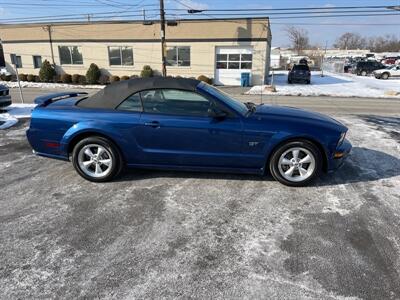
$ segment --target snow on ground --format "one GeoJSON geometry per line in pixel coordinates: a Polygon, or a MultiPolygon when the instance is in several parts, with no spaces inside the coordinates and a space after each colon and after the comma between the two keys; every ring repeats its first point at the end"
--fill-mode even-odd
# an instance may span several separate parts
{"type": "Polygon", "coordinates": [[[277,92],[271,92],[264,88],[266,87],[260,85],[252,87],[246,94],[267,94],[282,95],[305,96],[322,96],[345,97],[357,97],[380,98],[395,98],[400,99],[400,80],[396,79],[383,80],[379,80],[373,77],[362,77],[351,74],[340,74],[325,72],[325,76],[321,77],[319,72],[312,72],[311,84],[287,84],[287,72],[277,72],[274,76],[274,84],[276,87],[277,92]]]}
{"type": "MultiPolygon", "coordinates": [[[[105,85],[84,85],[72,84],[54,83],[32,82],[24,81],[20,81],[21,87],[26,88],[36,88],[53,89],[51,88],[58,89],[62,88],[71,89],[101,89],[105,87],[105,85]]],[[[0,81],[0,84],[4,85],[10,88],[18,88],[18,82],[4,81],[0,81]]]]}
{"type": "Polygon", "coordinates": [[[12,105],[6,108],[7,113],[1,113],[0,116],[0,129],[6,129],[16,124],[17,123],[19,118],[29,118],[33,109],[36,105],[34,104],[12,104],[12,105]]]}

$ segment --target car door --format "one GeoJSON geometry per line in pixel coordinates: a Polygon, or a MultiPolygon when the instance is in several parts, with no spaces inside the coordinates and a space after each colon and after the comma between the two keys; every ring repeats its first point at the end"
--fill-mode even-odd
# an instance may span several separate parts
{"type": "Polygon", "coordinates": [[[239,115],[229,114],[223,118],[208,117],[209,110],[219,104],[208,98],[195,92],[171,89],[156,89],[144,91],[140,93],[143,105],[143,112],[141,116],[140,125],[134,134],[138,145],[142,151],[141,161],[145,164],[154,165],[163,165],[203,167],[239,167],[243,166],[241,159],[242,129],[242,121],[239,115]]]}
{"type": "Polygon", "coordinates": [[[395,66],[397,67],[392,68],[391,72],[391,76],[396,77],[400,77],[400,66],[395,66]]]}

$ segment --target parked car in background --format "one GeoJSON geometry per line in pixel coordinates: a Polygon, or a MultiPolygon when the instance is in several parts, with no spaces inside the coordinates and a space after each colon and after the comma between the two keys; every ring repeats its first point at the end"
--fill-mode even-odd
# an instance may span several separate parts
{"type": "Polygon", "coordinates": [[[0,108],[3,108],[8,106],[11,105],[12,102],[11,97],[9,94],[9,89],[8,87],[4,85],[0,85],[0,108]]]}
{"type": "Polygon", "coordinates": [[[376,70],[380,69],[384,69],[386,67],[380,62],[370,60],[372,61],[360,61],[356,63],[355,68],[353,68],[353,73],[357,74],[359,76],[366,76],[373,73],[376,70]]]}
{"type": "Polygon", "coordinates": [[[85,179],[96,182],[109,181],[119,174],[124,167],[233,173],[263,174],[269,170],[273,177],[281,183],[292,186],[303,186],[319,176],[320,171],[330,171],[339,167],[351,150],[351,144],[345,139],[347,128],[341,123],[327,116],[295,108],[240,102],[212,86],[194,79],[185,79],[154,77],[128,80],[111,84],[91,97],[75,92],[41,96],[35,99],[37,106],[33,111],[27,137],[35,153],[42,156],[64,160],[71,160],[77,172],[85,179]]]}
{"type": "Polygon", "coordinates": [[[397,65],[390,68],[388,68],[376,70],[373,72],[376,79],[387,79],[391,77],[400,77],[400,65],[397,65]]]}
{"type": "Polygon", "coordinates": [[[387,57],[381,61],[383,64],[388,65],[392,65],[396,64],[396,61],[400,58],[396,57],[387,57]]]}
{"type": "Polygon", "coordinates": [[[311,74],[309,66],[306,64],[295,64],[289,72],[288,75],[288,83],[290,84],[296,82],[304,82],[308,84],[312,83],[311,82],[311,74]]]}

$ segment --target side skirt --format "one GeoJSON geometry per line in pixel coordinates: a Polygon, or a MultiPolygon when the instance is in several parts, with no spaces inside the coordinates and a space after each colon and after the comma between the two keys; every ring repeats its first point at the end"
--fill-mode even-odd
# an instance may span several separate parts
{"type": "Polygon", "coordinates": [[[184,171],[205,172],[228,173],[246,174],[250,174],[263,175],[264,173],[264,169],[244,168],[235,168],[217,167],[195,166],[168,165],[163,165],[141,164],[128,164],[127,167],[129,168],[148,169],[169,170],[184,171]]]}

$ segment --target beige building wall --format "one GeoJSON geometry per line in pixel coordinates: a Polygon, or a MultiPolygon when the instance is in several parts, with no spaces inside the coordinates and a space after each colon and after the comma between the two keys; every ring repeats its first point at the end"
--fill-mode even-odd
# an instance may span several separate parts
{"type": "MultiPolygon", "coordinates": [[[[140,23],[120,24],[61,25],[51,26],[52,44],[57,73],[85,74],[90,64],[95,63],[102,69],[102,73],[109,75],[139,75],[144,65],[149,65],[159,73],[161,69],[161,48],[159,40],[159,24],[145,26],[140,23]],[[134,66],[109,66],[108,46],[132,46],[134,62],[134,66]],[[83,58],[83,65],[61,65],[60,60],[58,46],[69,46],[80,46],[83,58]]],[[[215,74],[215,57],[216,47],[237,46],[249,46],[253,49],[252,84],[258,84],[262,82],[266,63],[269,59],[269,46],[271,38],[267,19],[243,19],[245,20],[225,21],[219,21],[209,20],[201,22],[197,21],[180,22],[177,26],[167,26],[167,47],[178,46],[190,46],[191,65],[186,67],[179,66],[167,66],[167,75],[187,77],[196,77],[203,75],[214,78],[215,74]]],[[[27,74],[38,74],[39,70],[34,68],[32,55],[41,55],[44,62],[45,58],[52,63],[51,46],[50,47],[48,27],[44,26],[25,27],[21,26],[0,26],[0,37],[3,43],[4,55],[9,71],[16,72],[11,64],[10,54],[21,55],[23,67],[17,71],[27,74]]]]}

